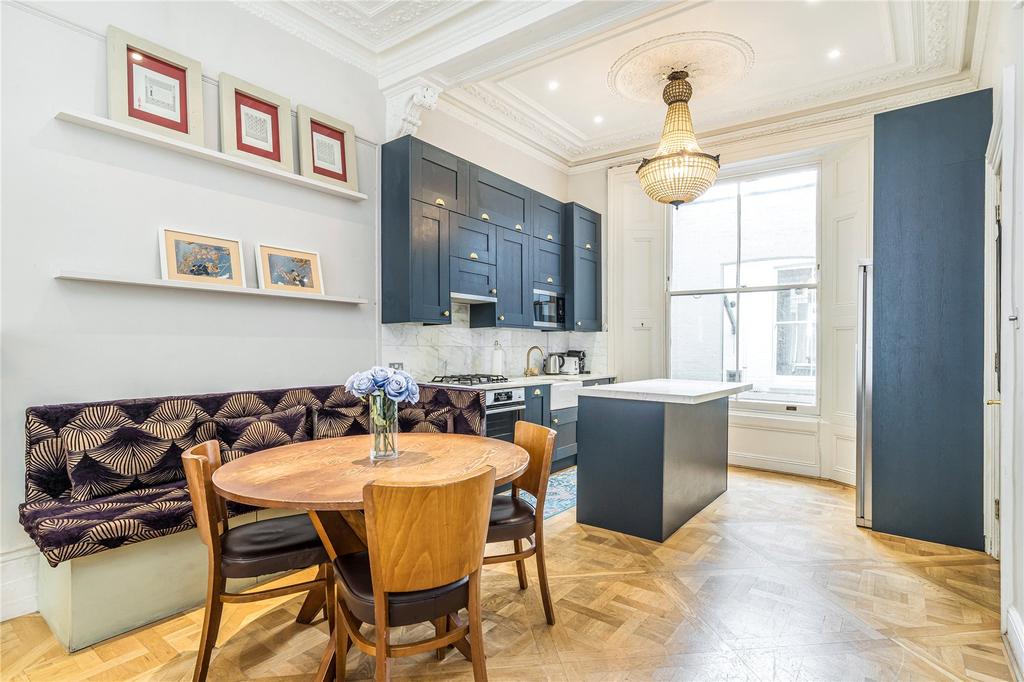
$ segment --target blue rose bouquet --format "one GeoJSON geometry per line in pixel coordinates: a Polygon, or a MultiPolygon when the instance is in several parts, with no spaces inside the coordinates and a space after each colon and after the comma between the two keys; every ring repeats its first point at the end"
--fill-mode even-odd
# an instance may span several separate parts
{"type": "Polygon", "coordinates": [[[349,377],[345,384],[346,390],[367,402],[370,408],[370,420],[373,439],[373,448],[370,453],[373,460],[397,458],[398,404],[403,402],[414,403],[419,401],[419,387],[410,375],[402,371],[377,366],[363,372],[356,373],[349,377]]]}

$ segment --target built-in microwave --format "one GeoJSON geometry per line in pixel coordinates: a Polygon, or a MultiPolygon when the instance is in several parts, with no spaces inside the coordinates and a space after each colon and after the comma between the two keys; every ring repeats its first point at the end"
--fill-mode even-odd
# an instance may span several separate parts
{"type": "Polygon", "coordinates": [[[539,328],[560,329],[565,327],[565,300],[563,294],[552,290],[534,288],[533,293],[533,326],[539,328]]]}

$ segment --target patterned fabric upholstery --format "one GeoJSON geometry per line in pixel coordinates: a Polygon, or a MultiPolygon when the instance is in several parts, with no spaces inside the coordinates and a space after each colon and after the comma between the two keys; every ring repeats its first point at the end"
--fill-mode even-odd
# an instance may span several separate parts
{"type": "MultiPolygon", "coordinates": [[[[195,524],[180,462],[180,453],[193,444],[220,436],[227,459],[277,445],[282,434],[292,441],[367,433],[369,407],[339,386],[317,387],[29,407],[26,412],[26,502],[19,507],[20,523],[53,567],[63,561],[193,528],[195,524]]],[[[420,403],[400,409],[401,431],[443,431],[479,435],[484,425],[484,394],[476,390],[422,386],[420,403]]],[[[248,509],[229,502],[229,513],[236,514],[248,509]]]]}

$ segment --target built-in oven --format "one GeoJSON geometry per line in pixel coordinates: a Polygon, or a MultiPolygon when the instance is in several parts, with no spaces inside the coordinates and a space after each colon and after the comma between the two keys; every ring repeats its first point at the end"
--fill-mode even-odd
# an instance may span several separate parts
{"type": "Polygon", "coordinates": [[[521,387],[487,389],[485,396],[486,407],[485,418],[485,436],[510,442],[514,441],[515,423],[523,418],[525,407],[525,389],[521,387]]]}
{"type": "Polygon", "coordinates": [[[533,292],[533,326],[538,328],[561,329],[565,327],[565,303],[564,294],[551,290],[535,288],[533,292]]]}

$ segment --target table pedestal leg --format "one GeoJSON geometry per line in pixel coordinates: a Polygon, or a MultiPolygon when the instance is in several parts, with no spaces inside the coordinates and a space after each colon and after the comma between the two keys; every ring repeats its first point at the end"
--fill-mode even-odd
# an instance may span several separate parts
{"type": "MultiPolygon", "coordinates": [[[[365,550],[365,521],[362,513],[358,511],[347,512],[327,511],[310,511],[309,516],[332,562],[340,556],[365,550]]],[[[321,659],[315,678],[316,682],[334,682],[336,678],[336,637],[336,633],[331,630],[330,639],[321,659]]],[[[344,627],[340,618],[335,618],[335,627],[344,627]]],[[[346,651],[339,654],[344,656],[346,651]]]]}

